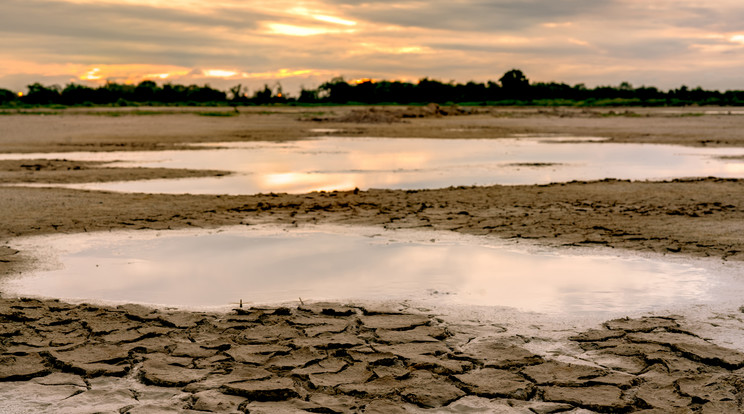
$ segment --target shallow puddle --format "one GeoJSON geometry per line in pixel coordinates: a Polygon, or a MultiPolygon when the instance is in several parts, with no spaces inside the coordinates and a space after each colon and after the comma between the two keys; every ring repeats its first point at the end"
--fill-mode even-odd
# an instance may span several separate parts
{"type": "Polygon", "coordinates": [[[516,308],[520,310],[560,314],[610,314],[659,310],[695,304],[716,303],[738,298],[743,290],[740,282],[734,283],[715,272],[698,265],[632,256],[587,255],[567,250],[555,251],[525,247],[496,240],[437,232],[390,231],[368,228],[328,227],[285,230],[238,227],[215,232],[197,233],[183,231],[99,233],[19,239],[17,247],[28,251],[45,252],[49,268],[6,280],[0,286],[6,292],[74,300],[141,303],[185,307],[219,307],[237,304],[241,300],[247,303],[277,303],[304,300],[413,300],[442,305],[469,305],[516,308]]]}
{"type": "Polygon", "coordinates": [[[249,194],[275,192],[300,193],[324,190],[347,190],[355,188],[424,189],[466,185],[521,184],[536,184],[609,178],[643,180],[654,180],[687,177],[744,177],[744,161],[740,159],[722,159],[718,157],[744,155],[744,150],[728,148],[694,148],[665,145],[601,143],[601,138],[552,136],[548,137],[523,137],[504,139],[446,139],[358,138],[331,137],[285,142],[243,142],[198,145],[199,150],[150,152],[90,152],[43,154],[0,154],[0,159],[39,158],[62,158],[74,160],[118,161],[113,166],[155,167],[223,170],[235,173],[224,177],[197,178],[66,185],[66,187],[130,192],[211,194],[249,194]]]}

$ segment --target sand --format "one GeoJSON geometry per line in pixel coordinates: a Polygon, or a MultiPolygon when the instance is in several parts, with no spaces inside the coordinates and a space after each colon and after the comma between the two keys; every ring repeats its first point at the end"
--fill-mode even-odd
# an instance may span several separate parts
{"type": "MultiPolygon", "coordinates": [[[[70,305],[53,301],[4,297],[0,303],[0,379],[3,383],[0,411],[23,412],[28,403],[32,412],[96,410],[143,412],[171,410],[275,412],[414,412],[428,408],[513,412],[554,412],[579,409],[601,412],[627,412],[647,410],[742,412],[744,349],[727,335],[744,327],[739,309],[608,321],[591,329],[558,327],[545,322],[537,328],[449,319],[430,311],[396,306],[374,309],[364,304],[295,304],[280,308],[247,309],[225,315],[148,309],[137,306],[70,305]]],[[[377,190],[323,193],[240,196],[139,195],[46,188],[0,187],[0,273],[10,276],[33,265],[30,253],[12,249],[14,236],[120,229],[161,229],[231,225],[324,223],[443,230],[557,246],[585,246],[740,261],[744,256],[743,227],[744,181],[702,178],[659,182],[598,181],[536,186],[465,187],[414,191],[377,190]]],[[[109,110],[70,110],[57,114],[0,116],[0,147],[5,152],[171,149],[188,142],[292,139],[322,134],[311,129],[337,129],[342,136],[466,138],[552,133],[610,138],[611,142],[669,143],[692,146],[743,146],[744,117],[737,115],[701,115],[706,109],[605,109],[477,108],[467,115],[391,119],[375,123],[339,122],[356,120],[348,108],[252,108],[230,117],[201,116],[197,111],[164,110],[151,115],[129,115],[109,110]]],[[[38,182],[62,183],[221,174],[206,172],[106,168],[94,163],[28,160],[0,163],[3,183],[38,182]]]]}

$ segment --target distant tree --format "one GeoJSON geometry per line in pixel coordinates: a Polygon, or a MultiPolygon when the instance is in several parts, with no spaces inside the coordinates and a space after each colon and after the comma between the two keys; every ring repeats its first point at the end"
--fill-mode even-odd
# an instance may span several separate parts
{"type": "Polygon", "coordinates": [[[655,87],[648,87],[642,86],[634,90],[634,96],[644,101],[664,99],[664,94],[655,87]]]}
{"type": "Polygon", "coordinates": [[[497,82],[488,80],[485,84],[472,81],[458,85],[454,81],[444,82],[423,77],[416,83],[396,81],[377,80],[349,83],[342,77],[336,77],[314,89],[302,88],[298,99],[287,96],[278,82],[273,86],[266,85],[255,92],[251,98],[246,98],[247,89],[239,84],[229,89],[229,93],[214,89],[209,86],[185,85],[166,83],[162,87],[150,80],[143,81],[136,85],[109,82],[97,88],[71,83],[63,89],[56,85],[46,86],[39,83],[28,85],[28,93],[20,97],[14,92],[0,88],[0,104],[16,101],[38,105],[63,103],[68,105],[89,104],[115,104],[124,106],[134,102],[150,104],[164,103],[168,104],[185,103],[192,105],[208,103],[229,103],[235,107],[241,102],[251,102],[257,104],[300,102],[308,103],[319,102],[342,104],[352,102],[372,104],[391,103],[482,103],[489,102],[511,104],[539,99],[543,101],[535,103],[550,105],[596,105],[607,106],[620,105],[744,105],[744,91],[729,90],[725,92],[684,86],[664,92],[654,87],[643,86],[636,88],[628,82],[623,82],[616,86],[599,86],[589,89],[583,84],[570,85],[554,82],[546,83],[540,82],[532,84],[520,70],[512,69],[504,74],[497,82]]]}
{"type": "Polygon", "coordinates": [[[207,84],[201,87],[196,85],[190,85],[187,90],[187,100],[201,103],[212,102],[222,102],[226,101],[226,93],[212,88],[207,84]]]}
{"type": "Polygon", "coordinates": [[[107,82],[106,85],[100,88],[99,89],[98,93],[105,97],[111,103],[119,102],[124,101],[129,101],[134,99],[134,95],[135,87],[132,85],[121,84],[114,82],[107,82]]]}
{"type": "Polygon", "coordinates": [[[301,89],[300,95],[298,99],[298,102],[305,103],[314,103],[318,101],[318,93],[317,89],[313,90],[314,89],[305,89],[303,86],[301,89]]]}
{"type": "Polygon", "coordinates": [[[485,85],[481,83],[471,81],[464,85],[458,85],[460,90],[460,97],[459,101],[464,102],[472,102],[483,101],[487,100],[487,90],[485,85]]]}
{"type": "Polygon", "coordinates": [[[230,95],[229,99],[232,101],[238,101],[243,99],[243,88],[242,84],[238,84],[229,89],[230,95]]]}
{"type": "Polygon", "coordinates": [[[263,90],[257,90],[252,97],[252,101],[258,104],[266,104],[271,103],[273,92],[271,88],[265,83],[263,90]]]}
{"type": "Polygon", "coordinates": [[[377,81],[377,95],[380,102],[388,102],[392,103],[395,102],[408,104],[410,103],[415,102],[416,85],[409,82],[403,82],[397,81],[393,82],[385,81],[377,81]]]}
{"type": "Polygon", "coordinates": [[[183,102],[187,100],[187,88],[182,85],[174,84],[170,83],[166,83],[156,91],[154,99],[158,102],[167,103],[174,103],[183,102]]]}
{"type": "Polygon", "coordinates": [[[3,104],[15,101],[18,99],[18,95],[16,93],[9,90],[0,88],[0,104],[3,104]]]}
{"type": "Polygon", "coordinates": [[[28,85],[28,93],[20,99],[25,103],[34,104],[51,104],[60,102],[60,88],[58,85],[54,85],[47,87],[39,83],[28,85]]]}
{"type": "Polygon", "coordinates": [[[502,97],[502,89],[499,83],[489,80],[486,85],[487,85],[486,96],[488,101],[499,101],[502,97]]]}
{"type": "Polygon", "coordinates": [[[61,92],[61,102],[67,105],[71,105],[87,103],[97,103],[96,100],[97,95],[95,89],[83,85],[79,85],[74,83],[69,83],[61,92]]]}
{"type": "Polygon", "coordinates": [[[348,103],[352,98],[352,87],[345,81],[343,77],[336,77],[331,79],[331,81],[324,83],[318,88],[322,95],[327,96],[327,100],[334,103],[348,103]]]}
{"type": "Polygon", "coordinates": [[[158,84],[150,80],[143,80],[134,90],[134,100],[138,102],[152,102],[157,94],[159,89],[158,84]]]}
{"type": "Polygon", "coordinates": [[[380,102],[377,92],[377,84],[370,80],[356,84],[353,88],[353,98],[350,99],[357,102],[369,103],[374,104],[380,102]]]}
{"type": "Polygon", "coordinates": [[[452,83],[446,84],[436,80],[431,80],[427,78],[422,78],[418,83],[416,89],[416,101],[424,103],[429,102],[442,103],[454,100],[453,99],[453,87],[452,83]]]}
{"type": "Polygon", "coordinates": [[[517,69],[512,69],[504,74],[499,80],[505,97],[512,99],[526,99],[529,91],[529,81],[522,71],[517,69]]]}
{"type": "Polygon", "coordinates": [[[562,83],[551,82],[549,83],[538,83],[531,85],[531,96],[536,99],[570,99],[573,94],[573,90],[569,85],[562,83]]]}
{"type": "Polygon", "coordinates": [[[515,88],[524,87],[529,85],[529,81],[526,77],[521,70],[516,69],[512,69],[504,74],[499,80],[503,88],[515,88]]]}
{"type": "Polygon", "coordinates": [[[282,103],[287,102],[288,98],[288,95],[284,93],[283,88],[280,82],[277,81],[274,88],[276,92],[273,96],[272,101],[272,102],[277,103],[282,103]]]}

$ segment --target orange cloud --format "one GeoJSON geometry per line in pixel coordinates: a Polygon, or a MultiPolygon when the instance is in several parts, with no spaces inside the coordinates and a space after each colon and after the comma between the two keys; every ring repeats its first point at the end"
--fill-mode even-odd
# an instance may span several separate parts
{"type": "Polygon", "coordinates": [[[227,78],[231,78],[238,74],[238,72],[226,70],[214,69],[209,69],[211,70],[207,70],[203,71],[203,74],[208,77],[227,78]]]}
{"type": "Polygon", "coordinates": [[[271,22],[269,23],[265,23],[266,33],[271,34],[276,34],[290,36],[300,36],[298,37],[313,36],[325,34],[350,33],[354,33],[354,29],[340,29],[336,27],[332,27],[313,25],[304,26],[272,22],[271,22]]]}
{"type": "Polygon", "coordinates": [[[387,44],[377,43],[363,42],[358,44],[359,49],[350,52],[354,55],[358,54],[373,53],[400,54],[422,54],[430,52],[430,48],[419,46],[392,46],[387,44]]]}
{"type": "Polygon", "coordinates": [[[120,65],[98,65],[88,68],[81,74],[76,74],[77,80],[95,83],[103,83],[106,81],[112,81],[128,83],[137,83],[143,80],[178,78],[189,74],[191,69],[179,66],[167,65],[133,64],[124,64],[120,65]]]}
{"type": "Polygon", "coordinates": [[[313,15],[312,17],[317,20],[341,25],[349,26],[353,26],[357,24],[355,21],[348,20],[336,17],[323,15],[313,15]]]}

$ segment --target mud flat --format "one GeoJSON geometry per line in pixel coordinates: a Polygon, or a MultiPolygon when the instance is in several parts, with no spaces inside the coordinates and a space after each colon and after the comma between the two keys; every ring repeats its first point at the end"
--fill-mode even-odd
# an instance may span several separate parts
{"type": "Polygon", "coordinates": [[[554,413],[584,408],[585,412],[739,412],[742,397],[744,353],[717,346],[686,330],[682,317],[650,317],[611,320],[596,328],[571,335],[563,346],[574,350],[554,358],[531,351],[529,345],[540,337],[517,335],[500,326],[474,328],[443,323],[439,317],[420,312],[403,312],[398,308],[315,303],[273,308],[239,308],[228,314],[157,310],[135,305],[113,307],[23,299],[0,298],[1,337],[0,406],[4,412],[362,412],[417,412],[436,408],[443,412],[482,411],[554,413]]]}
{"type": "MultiPolygon", "coordinates": [[[[658,315],[608,321],[589,329],[543,323],[539,329],[480,319],[445,319],[429,310],[390,305],[308,303],[257,309],[244,308],[225,314],[150,309],[134,305],[108,306],[5,297],[0,300],[0,408],[5,412],[163,412],[183,410],[225,412],[414,412],[431,408],[446,412],[478,411],[527,412],[742,412],[744,349],[739,338],[744,321],[738,308],[704,314],[658,315]]],[[[462,187],[419,191],[382,190],[242,196],[138,195],[62,189],[0,187],[0,273],[11,276],[29,265],[30,254],[12,249],[14,236],[122,229],[158,229],[280,223],[326,223],[443,230],[562,246],[596,246],[737,261],[744,257],[744,181],[732,179],[703,178],[658,182],[601,181],[531,186],[462,187]]],[[[314,128],[345,130],[345,136],[500,138],[517,134],[553,133],[606,137],[615,142],[650,142],[741,147],[744,118],[725,112],[705,116],[695,108],[683,113],[654,110],[484,110],[472,115],[415,118],[402,122],[373,124],[310,120],[319,116],[343,118],[345,107],[248,113],[218,119],[189,113],[111,116],[73,112],[46,115],[3,115],[0,119],[0,147],[3,151],[30,152],[175,148],[185,142],[293,139],[305,136],[314,128]]],[[[79,170],[62,162],[47,167],[36,159],[2,166],[7,181],[79,182],[79,170]]],[[[121,180],[122,171],[111,173],[88,166],[87,179],[121,180]]],[[[138,171],[135,178],[159,178],[172,172],[138,171]]]]}

